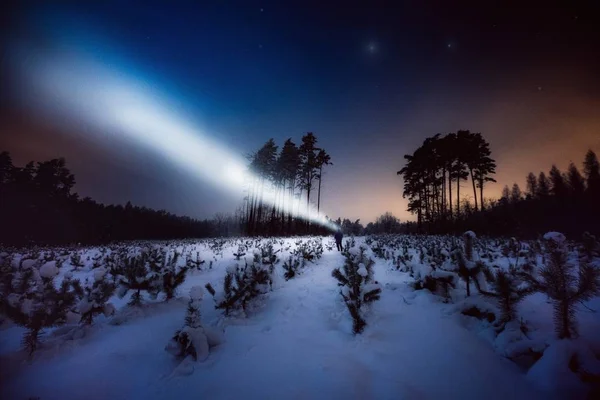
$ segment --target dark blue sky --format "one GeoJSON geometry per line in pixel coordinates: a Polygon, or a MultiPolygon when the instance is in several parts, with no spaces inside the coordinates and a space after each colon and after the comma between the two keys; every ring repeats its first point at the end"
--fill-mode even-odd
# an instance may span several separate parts
{"type": "MultiPolygon", "coordinates": [[[[42,48],[72,44],[114,69],[158,87],[177,103],[178,110],[198,122],[206,132],[236,152],[252,152],[271,136],[280,144],[290,136],[298,142],[303,133],[313,131],[334,162],[324,179],[324,209],[331,215],[371,220],[387,210],[407,218],[401,194],[401,182],[394,172],[402,167],[402,155],[412,151],[425,137],[464,128],[484,133],[498,162],[498,187],[491,187],[490,196],[496,195],[504,183],[523,182],[527,171],[547,170],[553,162],[564,168],[570,160],[580,162],[587,148],[600,149],[599,95],[600,39],[598,11],[590,0],[557,6],[552,2],[463,2],[429,1],[340,3],[327,6],[320,2],[184,1],[107,1],[99,2],[23,2],[14,7],[5,30],[8,43],[24,40],[42,48]]],[[[62,134],[65,130],[78,131],[86,127],[57,125],[5,96],[0,147],[9,149],[17,162],[64,156],[77,178],[79,192],[105,202],[132,202],[203,218],[219,211],[230,211],[240,202],[168,163],[133,147],[110,149],[62,134]]],[[[21,87],[7,75],[8,93],[17,94],[21,87]]]]}

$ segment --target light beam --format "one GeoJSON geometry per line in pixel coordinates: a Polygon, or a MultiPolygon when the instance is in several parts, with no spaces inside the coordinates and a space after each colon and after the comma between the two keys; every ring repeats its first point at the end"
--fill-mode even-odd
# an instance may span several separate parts
{"type": "MultiPolygon", "coordinates": [[[[242,157],[234,153],[190,123],[190,119],[177,113],[164,95],[147,83],[133,78],[77,52],[47,52],[31,51],[18,46],[11,59],[14,68],[23,78],[29,90],[21,96],[28,107],[38,107],[62,118],[69,116],[81,119],[94,126],[98,132],[102,132],[103,140],[109,139],[124,140],[146,148],[189,170],[197,176],[229,191],[241,195],[245,184],[255,179],[248,171],[242,157]]],[[[333,230],[337,229],[336,225],[329,221],[312,206],[289,195],[281,202],[281,194],[273,186],[264,188],[263,203],[276,207],[281,211],[290,212],[297,217],[333,230]]]]}

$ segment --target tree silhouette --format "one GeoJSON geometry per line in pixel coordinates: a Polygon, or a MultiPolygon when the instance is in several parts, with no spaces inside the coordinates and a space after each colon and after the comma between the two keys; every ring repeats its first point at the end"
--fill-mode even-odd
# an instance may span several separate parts
{"type": "Polygon", "coordinates": [[[556,166],[557,165],[552,165],[549,175],[550,183],[551,184],[550,189],[552,194],[558,198],[562,198],[566,197],[568,191],[566,182],[563,175],[560,171],[556,166]]]}
{"type": "Polygon", "coordinates": [[[317,150],[316,146],[317,140],[313,133],[310,132],[302,137],[302,143],[299,148],[300,164],[299,184],[300,189],[306,191],[306,196],[307,212],[309,209],[310,197],[313,187],[313,182],[318,173],[317,150]]]}
{"type": "Polygon", "coordinates": [[[586,180],[587,187],[587,191],[591,197],[596,199],[600,199],[600,164],[595,153],[591,149],[585,154],[584,167],[584,173],[586,180]]]}
{"type": "Polygon", "coordinates": [[[527,190],[526,194],[531,198],[535,198],[537,196],[538,190],[538,181],[536,176],[531,172],[527,175],[526,180],[527,190]]]}
{"type": "MultiPolygon", "coordinates": [[[[417,216],[416,231],[420,232],[443,233],[475,230],[483,234],[522,235],[533,237],[551,230],[562,231],[570,235],[579,235],[586,231],[600,233],[600,214],[597,207],[600,202],[600,164],[594,152],[589,150],[584,159],[582,174],[574,163],[570,163],[567,173],[562,173],[555,164],[548,173],[541,171],[538,176],[530,172],[525,179],[527,189],[525,196],[517,183],[505,185],[500,199],[484,199],[481,182],[492,182],[496,167],[487,143],[480,134],[464,130],[443,136],[438,134],[426,139],[413,153],[404,155],[404,166],[396,173],[403,178],[403,197],[408,200],[408,211],[417,216]],[[470,178],[474,188],[472,202],[460,197],[461,182],[470,178]],[[455,195],[451,188],[456,187],[455,195]]],[[[405,224],[403,230],[412,230],[412,224],[405,224]]],[[[369,224],[366,231],[373,230],[374,225],[369,224]]]]}
{"type": "Polygon", "coordinates": [[[583,196],[585,189],[585,181],[583,177],[573,162],[571,162],[568,169],[567,178],[567,184],[572,196],[579,198],[583,196]]]}
{"type": "Polygon", "coordinates": [[[537,186],[536,197],[541,198],[545,198],[549,196],[550,194],[550,182],[546,176],[546,174],[542,171],[540,173],[538,177],[537,186]]]}
{"type": "Polygon", "coordinates": [[[316,163],[318,170],[317,178],[318,180],[318,193],[317,208],[317,212],[321,212],[320,211],[321,187],[322,183],[323,167],[326,165],[331,165],[331,157],[323,149],[319,149],[317,156],[316,163]]]}
{"type": "MultiPolygon", "coordinates": [[[[310,205],[310,199],[314,189],[315,181],[318,182],[317,191],[317,209],[320,211],[322,173],[325,165],[331,165],[331,158],[324,149],[316,147],[317,139],[312,132],[303,136],[301,146],[297,147],[291,138],[286,140],[279,154],[277,151],[278,147],[272,138],[268,141],[255,153],[248,157],[251,180],[247,182],[245,202],[241,208],[241,215],[240,219],[245,227],[244,232],[249,235],[266,235],[306,233],[308,226],[299,216],[300,209],[292,207],[294,199],[302,199],[302,195],[306,194],[306,206],[308,212],[310,205]],[[274,202],[267,207],[263,201],[263,192],[268,189],[275,194],[274,202]]],[[[318,227],[312,227],[314,233],[324,231],[318,227]]]]}
{"type": "Polygon", "coordinates": [[[417,215],[417,223],[419,227],[425,222],[439,225],[447,220],[458,219],[462,216],[472,212],[470,206],[461,214],[461,199],[460,195],[461,181],[467,180],[470,175],[475,202],[475,212],[480,208],[477,202],[477,188],[479,188],[479,199],[483,200],[483,190],[486,183],[496,181],[490,176],[495,173],[496,163],[491,157],[491,152],[488,144],[480,133],[472,133],[466,129],[443,136],[438,134],[426,139],[420,147],[415,150],[413,154],[405,155],[406,164],[397,174],[402,176],[404,184],[403,197],[408,198],[408,211],[417,215]],[[453,201],[452,186],[456,181],[456,214],[453,210],[453,201]]]}

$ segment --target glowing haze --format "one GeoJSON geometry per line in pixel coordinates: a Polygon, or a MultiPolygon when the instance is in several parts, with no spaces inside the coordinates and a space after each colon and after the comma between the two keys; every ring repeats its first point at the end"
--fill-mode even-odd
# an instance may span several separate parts
{"type": "MultiPolygon", "coordinates": [[[[249,173],[241,156],[227,149],[213,138],[188,122],[185,117],[174,112],[165,95],[152,90],[150,85],[137,81],[131,77],[90,60],[72,50],[68,53],[31,52],[22,47],[17,47],[12,55],[13,66],[27,86],[36,88],[34,98],[24,94],[20,100],[36,107],[42,112],[49,110],[60,118],[72,116],[94,125],[104,141],[128,141],[148,149],[219,187],[243,197],[243,188],[258,178],[249,173]]],[[[292,196],[282,199],[276,188],[267,186],[262,193],[264,203],[292,213],[298,217],[334,230],[338,227],[317,211],[315,207],[292,196]]]]}

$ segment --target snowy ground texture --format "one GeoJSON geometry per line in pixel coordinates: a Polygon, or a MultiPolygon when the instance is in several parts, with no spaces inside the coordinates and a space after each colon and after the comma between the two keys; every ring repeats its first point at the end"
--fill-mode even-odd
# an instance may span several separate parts
{"type": "MultiPolygon", "coordinates": [[[[459,279],[447,294],[414,289],[427,276],[454,276],[451,249],[463,246],[463,238],[394,236],[356,239],[356,247],[364,246],[374,262],[374,278],[382,287],[381,299],[372,303],[363,311],[367,326],[361,335],[352,334],[352,321],[331,271],[344,265],[345,255],[335,250],[331,238],[255,239],[204,240],[195,242],[137,243],[100,248],[43,250],[26,254],[2,254],[18,266],[21,259],[60,259],[56,285],[70,272],[82,282],[106,267],[105,260],[112,253],[148,246],[179,254],[179,265],[195,265],[178,288],[174,299],[165,301],[163,292],[154,299],[142,292],[142,306],[127,306],[131,291],[122,299],[115,295],[110,301],[116,308],[115,315],[96,317],[92,325],[81,329],[76,320],[57,328],[46,330],[31,360],[21,348],[21,339],[25,331],[5,316],[0,324],[0,398],[5,399],[67,400],[72,399],[420,399],[586,399],[598,395],[600,347],[600,300],[596,297],[578,306],[576,316],[580,330],[578,338],[558,340],[554,331],[553,310],[545,294],[533,293],[517,305],[517,319],[501,329],[485,318],[463,315],[463,311],[474,308],[499,316],[497,304],[471,287],[471,297],[466,297],[465,282],[459,279]],[[255,250],[271,242],[278,258],[272,274],[272,286],[252,301],[246,312],[225,314],[205,290],[201,303],[202,325],[223,333],[223,343],[211,348],[206,361],[178,360],[164,348],[183,325],[191,289],[210,283],[222,298],[225,272],[237,264],[251,263],[255,250]],[[282,265],[297,248],[324,250],[301,268],[296,276],[286,282],[282,265]],[[205,264],[195,264],[199,257],[205,264]]],[[[474,258],[496,269],[506,269],[515,264],[530,262],[536,265],[545,262],[542,254],[527,253],[531,243],[475,239],[474,258]]],[[[51,276],[57,272],[40,261],[34,264],[41,274],[51,276]]],[[[302,261],[301,251],[293,256],[302,261]]]]}

